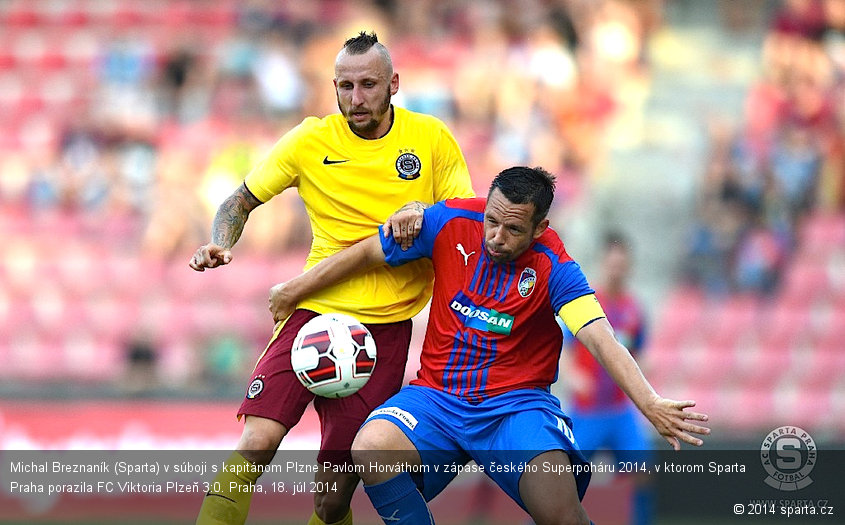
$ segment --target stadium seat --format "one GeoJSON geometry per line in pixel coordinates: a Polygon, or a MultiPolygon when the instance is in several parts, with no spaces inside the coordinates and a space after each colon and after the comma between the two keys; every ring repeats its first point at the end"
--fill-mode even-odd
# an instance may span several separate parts
{"type": "Polygon", "coordinates": [[[775,402],[775,395],[772,387],[756,388],[750,388],[745,385],[738,385],[733,388],[721,388],[718,393],[718,412],[710,421],[718,421],[723,425],[729,425],[736,430],[755,431],[769,427],[779,419],[775,402]]]}
{"type": "Polygon", "coordinates": [[[812,253],[829,253],[830,250],[838,246],[845,244],[845,217],[841,214],[832,214],[821,212],[817,212],[806,219],[800,232],[800,239],[802,243],[802,249],[812,253]]]}
{"type": "Polygon", "coordinates": [[[684,339],[689,336],[690,331],[697,331],[702,325],[701,321],[705,308],[704,299],[700,291],[685,288],[681,288],[671,293],[666,300],[659,316],[660,321],[655,327],[650,337],[654,344],[664,346],[668,348],[679,346],[684,339]]]}
{"type": "Polygon", "coordinates": [[[791,363],[791,357],[787,346],[769,344],[758,342],[753,346],[742,348],[737,348],[734,363],[734,367],[731,372],[739,379],[737,384],[752,388],[772,388],[776,381],[789,370],[791,363]]]}
{"type": "Polygon", "coordinates": [[[707,339],[710,345],[717,349],[723,347],[733,349],[740,339],[757,329],[760,312],[760,298],[750,294],[744,294],[730,297],[717,307],[714,319],[707,323],[707,339]]]}
{"type": "Polygon", "coordinates": [[[18,0],[10,2],[0,10],[0,23],[4,27],[21,28],[30,28],[38,26],[41,20],[37,7],[37,3],[24,0],[18,0]]]}
{"type": "Polygon", "coordinates": [[[794,383],[787,385],[780,385],[777,391],[777,415],[778,419],[791,425],[795,425],[811,432],[831,426],[832,407],[831,392],[830,388],[806,388],[794,383]]]}
{"type": "Polygon", "coordinates": [[[786,271],[782,288],[782,300],[798,307],[805,306],[821,295],[828,293],[829,289],[828,271],[825,261],[809,257],[802,257],[798,256],[792,263],[786,271]]]}

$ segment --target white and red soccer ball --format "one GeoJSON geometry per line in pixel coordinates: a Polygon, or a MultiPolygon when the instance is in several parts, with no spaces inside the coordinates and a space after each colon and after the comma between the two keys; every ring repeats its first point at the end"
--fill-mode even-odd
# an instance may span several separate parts
{"type": "Polygon", "coordinates": [[[349,396],[359,390],[369,380],[376,363],[376,347],[374,339],[366,327],[354,317],[335,313],[320,315],[308,321],[299,331],[291,349],[291,361],[293,369],[301,383],[315,395],[331,398],[339,398],[349,396]]]}

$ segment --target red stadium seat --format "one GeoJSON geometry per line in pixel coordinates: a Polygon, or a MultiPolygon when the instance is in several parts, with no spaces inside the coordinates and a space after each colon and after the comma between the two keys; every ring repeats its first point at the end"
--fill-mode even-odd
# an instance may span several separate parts
{"type": "Polygon", "coordinates": [[[664,304],[658,317],[654,332],[651,337],[660,344],[670,346],[678,345],[690,330],[697,330],[701,325],[701,321],[705,307],[704,299],[700,291],[687,288],[680,288],[669,295],[664,304]]]}
{"type": "Polygon", "coordinates": [[[797,306],[807,305],[817,297],[829,292],[829,283],[827,266],[824,261],[808,257],[797,257],[787,270],[782,288],[782,300],[797,306]]]}
{"type": "Polygon", "coordinates": [[[41,21],[41,17],[37,9],[37,3],[25,0],[18,0],[9,3],[0,10],[0,23],[4,27],[24,27],[29,28],[38,26],[41,21]]]}
{"type": "Polygon", "coordinates": [[[723,347],[733,349],[741,338],[756,330],[759,320],[761,310],[759,297],[751,295],[738,295],[729,298],[717,307],[715,318],[707,324],[708,329],[707,338],[710,345],[716,348],[723,347]]]}
{"type": "Polygon", "coordinates": [[[746,385],[737,385],[733,388],[726,387],[718,390],[718,412],[713,413],[710,421],[718,421],[720,425],[724,425],[739,430],[756,431],[770,427],[779,417],[777,413],[775,402],[775,394],[771,388],[750,388],[746,385]]]}
{"type": "Polygon", "coordinates": [[[807,218],[800,231],[800,239],[802,243],[802,250],[812,253],[820,253],[825,254],[829,253],[831,249],[845,244],[845,217],[841,214],[831,214],[819,212],[807,218]]]}
{"type": "Polygon", "coordinates": [[[831,424],[832,408],[831,390],[827,388],[808,388],[795,385],[780,388],[777,393],[777,406],[778,418],[785,423],[798,426],[810,432],[816,431],[823,428],[830,428],[831,424]]]}

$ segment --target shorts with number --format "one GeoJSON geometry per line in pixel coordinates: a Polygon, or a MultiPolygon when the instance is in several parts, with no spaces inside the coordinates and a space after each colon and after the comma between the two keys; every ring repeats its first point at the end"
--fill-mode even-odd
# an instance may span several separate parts
{"type": "MultiPolygon", "coordinates": [[[[558,400],[547,391],[539,389],[521,389],[490,398],[477,404],[470,403],[450,394],[428,387],[411,385],[404,388],[371,414],[368,419],[384,419],[393,423],[404,432],[419,452],[424,468],[410,473],[426,500],[431,501],[456,475],[456,470],[448,466],[463,465],[472,459],[514,500],[524,509],[524,504],[519,494],[519,482],[525,466],[538,455],[548,451],[561,450],[568,455],[573,465],[588,465],[572,436],[570,419],[561,411],[558,400]]],[[[575,476],[579,499],[583,497],[590,480],[589,468],[575,476]]]]}
{"type": "Polygon", "coordinates": [[[356,393],[346,397],[335,399],[316,397],[300,383],[292,369],[290,355],[293,342],[302,325],[319,314],[307,310],[297,309],[283,326],[277,330],[256,365],[247,388],[246,396],[239,409],[238,416],[246,415],[262,417],[278,421],[289,430],[299,422],[308,404],[313,400],[321,424],[321,446],[317,458],[319,463],[352,464],[350,450],[355,435],[369,413],[401,388],[411,337],[412,322],[408,320],[394,323],[365,325],[373,336],[377,349],[377,361],[370,380],[356,393]]]}

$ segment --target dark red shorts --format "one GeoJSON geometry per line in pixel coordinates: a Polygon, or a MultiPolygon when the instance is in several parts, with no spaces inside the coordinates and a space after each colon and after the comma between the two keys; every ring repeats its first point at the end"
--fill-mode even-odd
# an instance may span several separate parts
{"type": "Polygon", "coordinates": [[[237,415],[251,415],[276,420],[290,430],[298,423],[309,403],[313,400],[321,425],[321,446],[317,458],[319,463],[328,462],[340,464],[351,464],[350,448],[356,433],[370,412],[399,390],[403,382],[411,336],[412,324],[410,320],[386,324],[365,324],[373,336],[377,347],[377,360],[373,375],[363,388],[348,397],[332,399],[315,396],[300,383],[292,369],[290,355],[293,342],[302,325],[319,314],[306,310],[296,310],[287,321],[279,333],[270,343],[258,362],[250,380],[246,396],[237,415]]]}

